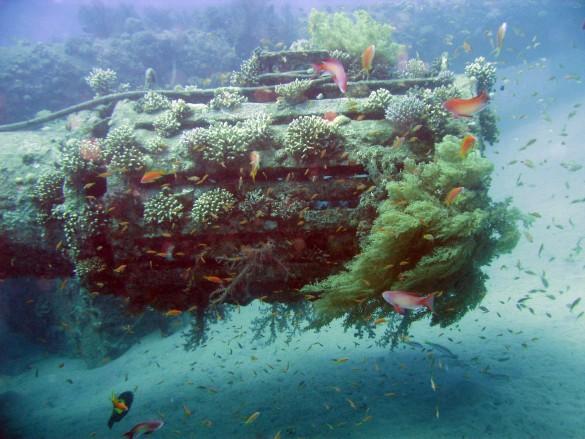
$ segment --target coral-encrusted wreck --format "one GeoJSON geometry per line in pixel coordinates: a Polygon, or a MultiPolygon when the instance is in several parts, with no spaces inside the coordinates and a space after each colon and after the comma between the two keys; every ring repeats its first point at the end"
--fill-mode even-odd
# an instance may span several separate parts
{"type": "MultiPolygon", "coordinates": [[[[237,86],[214,90],[128,92],[98,99],[100,103],[118,102],[96,113],[109,118],[107,124],[97,118],[91,131],[73,130],[51,148],[30,148],[31,174],[14,185],[14,175],[7,171],[0,229],[3,275],[33,274],[55,276],[74,272],[92,294],[123,296],[135,311],[148,306],[163,311],[177,309],[203,315],[206,309],[225,303],[244,305],[257,298],[272,303],[314,302],[317,311],[316,326],[344,316],[347,325],[369,330],[377,318],[394,316],[381,299],[381,292],[390,288],[437,294],[433,323],[450,324],[479,303],[485,291],[481,266],[516,244],[518,214],[505,203],[493,203],[487,194],[492,166],[482,155],[483,142],[467,156],[459,153],[460,140],[468,133],[494,140],[493,114],[471,122],[453,119],[441,106],[447,98],[476,94],[475,82],[447,71],[445,59],[429,68],[420,62],[407,63],[403,74],[389,73],[388,69],[376,65],[369,80],[348,58],[347,69],[352,75],[345,96],[329,78],[315,78],[309,65],[333,54],[322,50],[255,54],[232,79],[237,86]],[[443,203],[446,193],[458,186],[466,188],[453,204],[443,203]],[[13,231],[24,225],[28,233],[13,231]]],[[[424,313],[413,313],[402,322],[403,328],[424,313]]],[[[388,329],[396,335],[398,321],[388,329]]],[[[480,64],[470,71],[485,71],[480,64]]]]}

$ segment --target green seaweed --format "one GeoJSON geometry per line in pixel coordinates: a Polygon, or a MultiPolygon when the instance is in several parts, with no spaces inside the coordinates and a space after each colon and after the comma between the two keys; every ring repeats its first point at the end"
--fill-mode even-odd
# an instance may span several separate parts
{"type": "Polygon", "coordinates": [[[313,9],[309,17],[308,31],[311,38],[311,42],[314,47],[330,50],[340,49],[348,53],[355,58],[359,57],[366,48],[373,44],[376,48],[376,56],[375,61],[390,64],[394,64],[402,46],[393,42],[392,37],[394,29],[391,25],[378,22],[371,17],[365,10],[357,10],[351,15],[341,12],[330,14],[313,9]]]}
{"type": "MultiPolygon", "coordinates": [[[[515,223],[521,218],[518,212],[509,208],[509,202],[493,203],[487,193],[493,164],[476,152],[463,158],[459,155],[459,138],[447,136],[437,145],[433,162],[416,164],[413,159],[407,159],[401,179],[387,183],[388,198],[379,205],[377,217],[360,253],[347,265],[346,269],[317,283],[304,287],[302,292],[320,294],[321,298],[316,304],[319,318],[317,325],[325,324],[338,317],[345,317],[345,326],[359,326],[373,316],[389,316],[393,311],[381,298],[381,292],[388,290],[414,291],[423,294],[440,291],[436,300],[436,311],[431,322],[445,325],[454,322],[466,311],[480,302],[485,293],[485,277],[480,268],[499,254],[512,250],[520,236],[515,223]],[[466,188],[450,206],[443,199],[451,189],[459,186],[466,188]]],[[[414,318],[421,317],[415,313],[414,318]]]]}

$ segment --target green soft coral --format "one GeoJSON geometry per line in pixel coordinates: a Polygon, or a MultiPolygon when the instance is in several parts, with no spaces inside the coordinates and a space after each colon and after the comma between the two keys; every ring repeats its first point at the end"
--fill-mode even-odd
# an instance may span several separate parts
{"type": "Polygon", "coordinates": [[[335,318],[345,316],[346,325],[356,325],[373,316],[390,315],[392,311],[382,300],[381,293],[386,290],[407,290],[426,294],[436,291],[443,291],[436,303],[437,313],[433,315],[433,323],[446,325],[458,320],[468,309],[478,305],[485,293],[485,276],[480,269],[500,253],[511,250],[515,245],[519,236],[516,223],[521,217],[516,210],[509,208],[509,202],[493,203],[487,194],[493,165],[485,158],[474,152],[463,159],[459,154],[460,139],[448,135],[436,146],[433,162],[416,164],[408,158],[401,180],[387,183],[388,198],[378,205],[378,215],[360,253],[348,265],[345,270],[313,285],[306,286],[302,292],[322,294],[316,305],[322,324],[335,318]],[[444,198],[451,188],[461,186],[467,188],[451,206],[444,204],[444,198]]]}
{"type": "Polygon", "coordinates": [[[393,27],[376,21],[364,10],[357,10],[351,15],[342,12],[338,12],[330,14],[312,9],[309,19],[308,29],[313,47],[331,50],[339,49],[347,52],[355,58],[359,57],[366,48],[373,44],[376,48],[376,57],[374,61],[394,64],[402,46],[392,41],[393,27]]]}

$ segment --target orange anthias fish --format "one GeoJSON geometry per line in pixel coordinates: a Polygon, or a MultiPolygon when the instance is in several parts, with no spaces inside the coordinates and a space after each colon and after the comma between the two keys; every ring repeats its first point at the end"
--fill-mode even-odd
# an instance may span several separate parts
{"type": "Polygon", "coordinates": [[[413,310],[423,307],[427,308],[432,312],[434,312],[434,294],[430,294],[425,296],[420,296],[416,293],[400,291],[384,291],[382,295],[385,301],[392,305],[395,311],[401,314],[404,314],[404,310],[408,309],[413,310]]]}
{"type": "Polygon", "coordinates": [[[482,110],[487,106],[489,99],[488,93],[484,90],[479,95],[469,99],[454,98],[443,103],[443,107],[450,112],[456,117],[472,117],[476,113],[482,110]]]}
{"type": "Polygon", "coordinates": [[[375,45],[370,45],[370,46],[366,48],[363,52],[361,57],[362,67],[366,74],[369,74],[372,69],[372,65],[375,54],[375,45]]]}
{"type": "Polygon", "coordinates": [[[252,151],[250,154],[250,164],[251,166],[250,175],[253,181],[254,183],[257,173],[260,166],[261,154],[257,151],[252,151]]]}
{"type": "Polygon", "coordinates": [[[149,420],[151,421],[146,421],[138,424],[133,427],[129,432],[124,433],[124,437],[129,438],[127,439],[132,439],[136,436],[143,434],[149,434],[158,430],[165,424],[162,420],[149,420]]]}
{"type": "Polygon", "coordinates": [[[156,181],[163,177],[166,174],[160,171],[147,171],[143,176],[140,181],[140,183],[145,184],[151,183],[156,181]]]}
{"type": "Polygon", "coordinates": [[[467,134],[464,138],[461,144],[460,149],[460,155],[462,158],[466,157],[472,148],[474,147],[477,140],[476,137],[471,134],[467,134]]]}
{"type": "Polygon", "coordinates": [[[342,63],[336,59],[327,59],[318,64],[313,64],[313,68],[317,74],[318,73],[327,72],[331,74],[335,83],[339,88],[342,93],[346,93],[347,89],[347,76],[342,63]]]}
{"type": "Polygon", "coordinates": [[[333,122],[338,115],[336,112],[332,111],[328,111],[324,113],[323,118],[329,122],[333,122]]]}
{"type": "Polygon", "coordinates": [[[456,187],[450,190],[445,198],[444,203],[448,206],[450,206],[464,189],[463,187],[456,187]]]}
{"type": "Polygon", "coordinates": [[[222,284],[223,283],[223,279],[219,278],[221,277],[210,275],[206,276],[203,276],[204,279],[210,282],[218,284],[222,284]]]}
{"type": "Polygon", "coordinates": [[[178,309],[171,309],[167,311],[166,311],[164,315],[167,317],[176,317],[182,314],[182,311],[178,309]]]}

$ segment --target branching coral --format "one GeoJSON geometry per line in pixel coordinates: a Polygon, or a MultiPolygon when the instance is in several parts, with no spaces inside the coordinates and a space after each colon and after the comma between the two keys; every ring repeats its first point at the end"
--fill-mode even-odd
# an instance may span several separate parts
{"type": "Polygon", "coordinates": [[[220,188],[216,188],[204,193],[194,201],[191,214],[192,221],[196,228],[200,229],[208,226],[221,219],[222,216],[225,215],[232,210],[236,202],[235,197],[227,190],[220,188]]]}
{"type": "Polygon", "coordinates": [[[226,122],[220,122],[213,124],[208,129],[198,128],[185,132],[181,138],[181,145],[186,148],[189,154],[195,151],[201,151],[204,159],[211,162],[227,164],[245,156],[252,144],[266,141],[268,138],[268,128],[271,122],[271,118],[263,113],[259,113],[243,122],[233,125],[226,122]]]}
{"type": "Polygon", "coordinates": [[[148,224],[162,226],[169,226],[178,222],[184,217],[184,207],[180,201],[171,193],[168,191],[162,191],[144,203],[144,215],[143,215],[145,224],[148,224]]]}
{"type": "Polygon", "coordinates": [[[339,140],[337,131],[334,125],[330,123],[318,116],[302,116],[292,121],[287,129],[285,143],[285,148],[288,154],[299,159],[306,159],[313,158],[324,151],[334,149],[339,140]]]}
{"type": "Polygon", "coordinates": [[[63,230],[65,238],[65,245],[69,252],[70,256],[74,261],[83,256],[83,253],[86,248],[91,247],[91,240],[104,232],[108,225],[108,218],[101,204],[93,202],[83,203],[73,200],[69,200],[64,203],[53,207],[52,212],[52,217],[63,222],[63,230]]]}
{"type": "Polygon", "coordinates": [[[239,209],[251,220],[261,217],[269,217],[286,221],[298,218],[299,212],[309,205],[306,201],[294,198],[285,193],[281,193],[275,196],[271,195],[265,195],[261,188],[245,193],[245,199],[238,204],[239,209]]]}
{"type": "Polygon", "coordinates": [[[111,69],[94,68],[85,79],[88,85],[90,86],[97,96],[107,95],[108,94],[114,92],[116,83],[118,79],[115,71],[111,69]]]}
{"type": "Polygon", "coordinates": [[[385,116],[397,131],[402,132],[406,132],[416,125],[421,124],[425,115],[426,107],[424,101],[418,97],[413,95],[402,95],[393,97],[388,106],[386,107],[385,116]]]}
{"type": "Polygon", "coordinates": [[[476,82],[477,93],[484,91],[489,92],[494,91],[494,87],[496,82],[496,69],[493,63],[488,62],[484,57],[478,57],[472,62],[465,66],[465,73],[470,79],[474,79],[476,82]]]}
{"type": "Polygon", "coordinates": [[[239,93],[239,91],[235,90],[231,90],[227,88],[220,88],[215,90],[214,94],[214,98],[208,103],[210,109],[219,110],[223,109],[227,110],[235,108],[239,106],[243,103],[247,102],[247,98],[239,93]]]}
{"type": "Polygon", "coordinates": [[[227,266],[229,270],[238,274],[226,285],[222,285],[212,292],[209,299],[211,304],[221,304],[228,300],[237,301],[236,294],[238,293],[245,297],[248,293],[249,284],[262,272],[265,276],[267,270],[277,270],[283,273],[286,278],[289,274],[287,269],[283,263],[275,253],[276,245],[273,241],[269,240],[255,246],[242,246],[238,256],[231,258],[225,258],[219,259],[227,266]]]}
{"type": "Polygon", "coordinates": [[[133,172],[141,169],[144,165],[144,156],[137,142],[132,129],[129,125],[123,125],[110,131],[105,140],[105,155],[110,165],[114,169],[126,172],[133,172]]]}
{"type": "Polygon", "coordinates": [[[386,119],[390,121],[395,129],[400,133],[404,134],[417,125],[426,126],[433,134],[435,138],[439,138],[448,133],[448,125],[452,118],[447,111],[443,108],[443,103],[447,100],[459,96],[459,91],[454,86],[441,86],[434,89],[420,89],[416,88],[412,89],[405,95],[393,96],[389,104],[386,109],[386,119]]]}
{"type": "Polygon", "coordinates": [[[428,67],[422,60],[418,59],[408,59],[404,64],[399,71],[400,76],[404,78],[423,78],[429,76],[430,72],[428,67]]]}
{"type": "Polygon", "coordinates": [[[33,194],[33,198],[39,208],[41,215],[41,219],[46,219],[47,215],[49,215],[53,206],[62,202],[63,200],[63,189],[64,177],[62,173],[55,171],[49,171],[40,175],[34,187],[33,194]]]}
{"type": "Polygon", "coordinates": [[[92,276],[96,275],[104,271],[107,267],[103,259],[99,257],[89,257],[91,258],[80,259],[75,262],[75,274],[79,280],[83,282],[87,282],[91,280],[92,276]]]}
{"type": "Polygon", "coordinates": [[[260,63],[259,58],[257,52],[254,52],[249,59],[245,60],[241,65],[239,72],[232,72],[230,79],[230,84],[233,86],[248,86],[257,85],[258,81],[258,76],[260,72],[260,63]]]}
{"type": "Polygon", "coordinates": [[[371,92],[364,106],[364,111],[369,113],[373,113],[383,115],[386,109],[390,104],[392,100],[392,95],[390,91],[386,89],[379,89],[371,92]]]}
{"type": "Polygon", "coordinates": [[[279,96],[280,100],[288,104],[297,104],[303,102],[308,99],[304,93],[310,88],[312,83],[310,80],[302,79],[296,79],[289,83],[279,85],[275,86],[275,93],[279,96]]]}
{"type": "Polygon", "coordinates": [[[104,164],[105,158],[104,149],[105,145],[102,139],[93,138],[91,139],[85,139],[81,140],[73,139],[68,140],[62,147],[60,164],[65,175],[75,181],[84,177],[87,173],[96,171],[100,166],[104,164]]]}
{"type": "Polygon", "coordinates": [[[161,114],[153,123],[154,130],[158,136],[164,137],[168,137],[172,136],[178,132],[181,126],[182,121],[190,115],[191,111],[184,100],[180,99],[170,101],[170,106],[168,110],[161,114]]]}
{"type": "Polygon", "coordinates": [[[167,109],[171,106],[171,101],[165,96],[153,91],[147,91],[144,96],[139,102],[139,106],[141,110],[147,113],[154,113],[158,111],[167,109]]]}
{"type": "Polygon", "coordinates": [[[323,296],[316,304],[322,324],[343,315],[347,326],[357,324],[370,316],[389,315],[391,309],[382,300],[381,293],[386,290],[416,291],[420,293],[443,292],[436,300],[436,312],[433,316],[433,323],[449,324],[461,317],[466,310],[477,305],[485,294],[484,279],[481,268],[500,253],[512,250],[519,236],[516,226],[519,214],[505,203],[492,203],[487,193],[489,177],[493,167],[489,161],[475,153],[463,158],[459,155],[460,139],[448,135],[436,148],[434,161],[417,165],[412,159],[406,160],[402,179],[387,184],[389,199],[380,204],[377,217],[360,254],[349,263],[346,270],[302,290],[308,293],[319,293],[323,296]],[[445,194],[458,185],[465,187],[465,191],[450,207],[444,203],[445,194]]]}
{"type": "Polygon", "coordinates": [[[346,51],[354,58],[358,58],[365,48],[373,44],[376,48],[376,56],[375,61],[390,64],[394,63],[400,50],[401,46],[392,41],[393,27],[376,21],[364,10],[356,10],[352,16],[342,12],[330,14],[312,9],[309,19],[308,30],[312,45],[316,48],[320,48],[329,50],[340,49],[346,51]]]}
{"type": "Polygon", "coordinates": [[[168,148],[167,142],[162,137],[158,136],[154,136],[145,142],[144,147],[148,152],[155,154],[161,153],[167,150],[168,148]]]}

